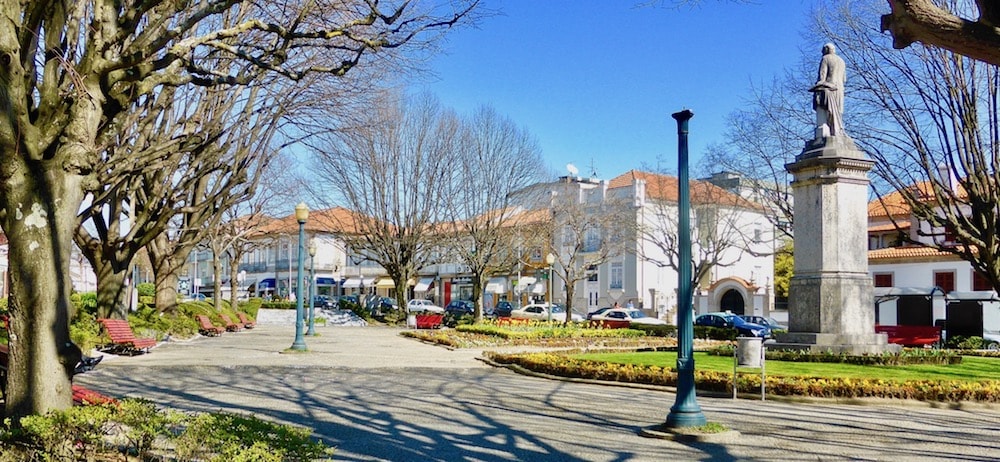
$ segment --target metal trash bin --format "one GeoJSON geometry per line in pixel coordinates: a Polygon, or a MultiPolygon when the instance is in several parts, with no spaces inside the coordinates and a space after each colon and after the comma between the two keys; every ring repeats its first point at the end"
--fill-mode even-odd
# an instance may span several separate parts
{"type": "Polygon", "coordinates": [[[765,400],[765,387],[766,379],[764,361],[765,355],[763,343],[763,339],[759,337],[738,337],[736,347],[734,351],[733,394],[733,399],[737,399],[737,385],[738,367],[760,368],[761,372],[761,400],[765,400]]]}
{"type": "Polygon", "coordinates": [[[762,349],[762,343],[763,339],[759,337],[737,337],[737,344],[736,352],[737,360],[737,365],[743,367],[753,367],[757,368],[762,367],[763,360],[762,349]]]}

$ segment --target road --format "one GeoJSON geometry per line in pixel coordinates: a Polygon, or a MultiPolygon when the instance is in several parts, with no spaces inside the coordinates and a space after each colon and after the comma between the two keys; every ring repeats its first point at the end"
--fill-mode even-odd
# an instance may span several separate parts
{"type": "Polygon", "coordinates": [[[828,460],[1000,460],[1000,411],[980,405],[963,409],[937,409],[917,404],[856,405],[745,400],[702,397],[698,400],[706,417],[741,433],[733,442],[685,443],[638,436],[639,430],[663,423],[675,396],[666,391],[561,381],[525,376],[477,361],[478,350],[450,350],[400,337],[397,329],[322,326],[319,337],[307,337],[308,353],[281,354],[294,338],[291,327],[260,326],[252,331],[161,345],[145,356],[108,358],[94,371],[76,377],[78,383],[114,396],[144,397],[164,406],[193,411],[229,410],[311,427],[317,437],[338,448],[334,460],[361,461],[503,461],[828,460]]]}

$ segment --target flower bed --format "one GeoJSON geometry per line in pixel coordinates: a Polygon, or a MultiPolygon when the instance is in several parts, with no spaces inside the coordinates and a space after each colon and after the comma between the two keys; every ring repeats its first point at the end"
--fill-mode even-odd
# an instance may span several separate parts
{"type": "MultiPolygon", "coordinates": [[[[969,381],[947,380],[917,380],[895,381],[872,378],[829,378],[769,376],[765,378],[767,392],[774,395],[801,396],[832,398],[855,398],[874,397],[946,402],[974,401],[987,402],[1000,402],[1000,381],[992,380],[969,381]]],[[[671,368],[580,360],[552,353],[505,354],[488,352],[487,357],[500,364],[516,365],[535,372],[568,377],[668,386],[677,386],[677,372],[671,368]]],[[[732,393],[732,373],[695,370],[695,385],[698,390],[732,393]]],[[[749,392],[759,390],[761,378],[759,372],[738,373],[737,385],[738,391],[749,392]]]]}

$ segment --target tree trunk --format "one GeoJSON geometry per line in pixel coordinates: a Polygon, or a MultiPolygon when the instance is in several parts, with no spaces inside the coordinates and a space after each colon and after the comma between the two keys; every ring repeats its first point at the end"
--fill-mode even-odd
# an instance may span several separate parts
{"type": "Polygon", "coordinates": [[[126,298],[128,293],[125,280],[128,276],[128,265],[123,269],[116,269],[113,263],[106,260],[99,255],[94,269],[97,277],[97,312],[99,318],[109,318],[127,319],[128,305],[126,298]]]}
{"type": "Polygon", "coordinates": [[[473,290],[472,291],[472,298],[475,308],[475,321],[478,322],[482,321],[484,314],[483,299],[482,295],[483,291],[483,273],[481,272],[474,272],[472,279],[473,290]]]}
{"type": "Polygon", "coordinates": [[[230,261],[230,278],[229,278],[231,293],[230,300],[232,310],[238,310],[237,299],[238,301],[238,290],[241,282],[238,280],[239,272],[238,260],[236,261],[230,261]]]}
{"type": "Polygon", "coordinates": [[[221,279],[222,271],[221,264],[221,260],[218,253],[213,250],[213,303],[217,310],[221,308],[221,294],[222,290],[221,279]]]}
{"type": "Polygon", "coordinates": [[[572,302],[575,292],[575,284],[565,284],[566,296],[566,301],[565,306],[566,310],[565,317],[565,323],[570,323],[572,320],[572,315],[573,309],[572,302]]]}
{"type": "Polygon", "coordinates": [[[165,274],[157,273],[154,268],[155,277],[155,305],[158,312],[174,312],[177,307],[179,276],[174,272],[170,272],[165,274]]]}
{"type": "Polygon", "coordinates": [[[3,225],[9,241],[10,281],[10,348],[8,380],[5,401],[6,415],[17,426],[21,417],[70,407],[72,402],[70,381],[73,369],[80,358],[80,350],[72,345],[69,334],[71,281],[69,277],[71,245],[77,224],[76,215],[82,200],[81,176],[66,173],[60,165],[46,165],[40,162],[22,162],[18,156],[4,167],[6,180],[0,199],[4,208],[3,225]]]}

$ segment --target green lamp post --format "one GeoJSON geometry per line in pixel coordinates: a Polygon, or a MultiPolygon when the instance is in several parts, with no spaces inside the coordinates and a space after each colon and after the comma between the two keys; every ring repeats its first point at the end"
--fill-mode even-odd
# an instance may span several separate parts
{"type": "Polygon", "coordinates": [[[295,207],[295,216],[299,226],[298,253],[298,262],[296,296],[296,310],[295,339],[290,349],[304,352],[307,348],[304,340],[303,333],[304,324],[303,317],[303,303],[304,263],[305,244],[304,239],[304,226],[308,218],[309,212],[308,208],[303,201],[295,207]]]}
{"type": "Polygon", "coordinates": [[[308,246],[308,253],[310,257],[310,271],[309,294],[308,298],[309,302],[308,308],[309,312],[309,325],[306,335],[315,336],[316,334],[314,327],[315,323],[315,303],[314,298],[315,292],[314,288],[316,279],[315,280],[314,267],[315,267],[314,260],[317,250],[315,239],[310,239],[308,246]]]}
{"type": "Polygon", "coordinates": [[[692,281],[692,255],[690,229],[690,201],[688,163],[688,122],[694,115],[689,109],[672,114],[678,125],[678,215],[678,354],[677,359],[678,381],[675,404],[671,408],[665,423],[666,427],[691,427],[704,425],[707,421],[696,400],[694,377],[695,362],[693,356],[692,281]]]}

